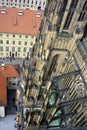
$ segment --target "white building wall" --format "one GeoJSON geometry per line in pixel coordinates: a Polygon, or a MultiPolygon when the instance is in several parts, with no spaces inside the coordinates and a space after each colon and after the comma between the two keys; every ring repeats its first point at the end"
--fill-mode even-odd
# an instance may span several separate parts
{"type": "Polygon", "coordinates": [[[27,9],[25,8],[33,10],[31,9],[36,10],[37,10],[40,5],[42,11],[43,10],[44,10],[46,5],[46,1],[48,0],[0,0],[0,6],[13,7],[24,9],[27,9]]]}
{"type": "Polygon", "coordinates": [[[15,78],[8,78],[8,86],[7,84],[8,88],[9,89],[17,89],[18,85],[19,78],[13,77],[15,78]]]}
{"type": "Polygon", "coordinates": [[[3,106],[1,107],[0,108],[0,117],[5,117],[5,107],[3,106]]]}

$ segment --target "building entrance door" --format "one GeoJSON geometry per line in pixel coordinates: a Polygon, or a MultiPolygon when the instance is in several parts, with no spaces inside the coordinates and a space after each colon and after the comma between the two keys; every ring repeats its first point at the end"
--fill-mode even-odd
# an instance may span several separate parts
{"type": "Polygon", "coordinates": [[[14,58],[14,53],[12,53],[12,58],[14,58]]]}
{"type": "Polygon", "coordinates": [[[10,58],[11,56],[11,50],[10,52],[10,58]]]}

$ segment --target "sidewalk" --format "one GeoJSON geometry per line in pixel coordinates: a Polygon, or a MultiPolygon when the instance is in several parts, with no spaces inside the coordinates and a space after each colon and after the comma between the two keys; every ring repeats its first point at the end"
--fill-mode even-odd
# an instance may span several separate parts
{"type": "Polygon", "coordinates": [[[17,115],[10,115],[8,116],[4,117],[6,118],[0,118],[0,130],[18,130],[14,127],[15,125],[15,120],[14,120],[16,116],[17,115]]]}

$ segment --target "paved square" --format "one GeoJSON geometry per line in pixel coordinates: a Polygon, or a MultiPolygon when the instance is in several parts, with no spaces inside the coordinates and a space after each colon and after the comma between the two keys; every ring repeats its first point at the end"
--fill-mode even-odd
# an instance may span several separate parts
{"type": "Polygon", "coordinates": [[[14,127],[15,125],[15,119],[16,115],[8,115],[10,116],[6,116],[5,118],[0,118],[0,130],[16,130],[18,129],[14,127]]]}

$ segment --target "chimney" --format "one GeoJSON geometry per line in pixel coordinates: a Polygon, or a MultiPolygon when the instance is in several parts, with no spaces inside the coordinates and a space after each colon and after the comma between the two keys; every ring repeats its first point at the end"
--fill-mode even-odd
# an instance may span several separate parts
{"type": "Polygon", "coordinates": [[[4,70],[5,64],[3,62],[2,65],[1,63],[2,71],[4,70]]]}

